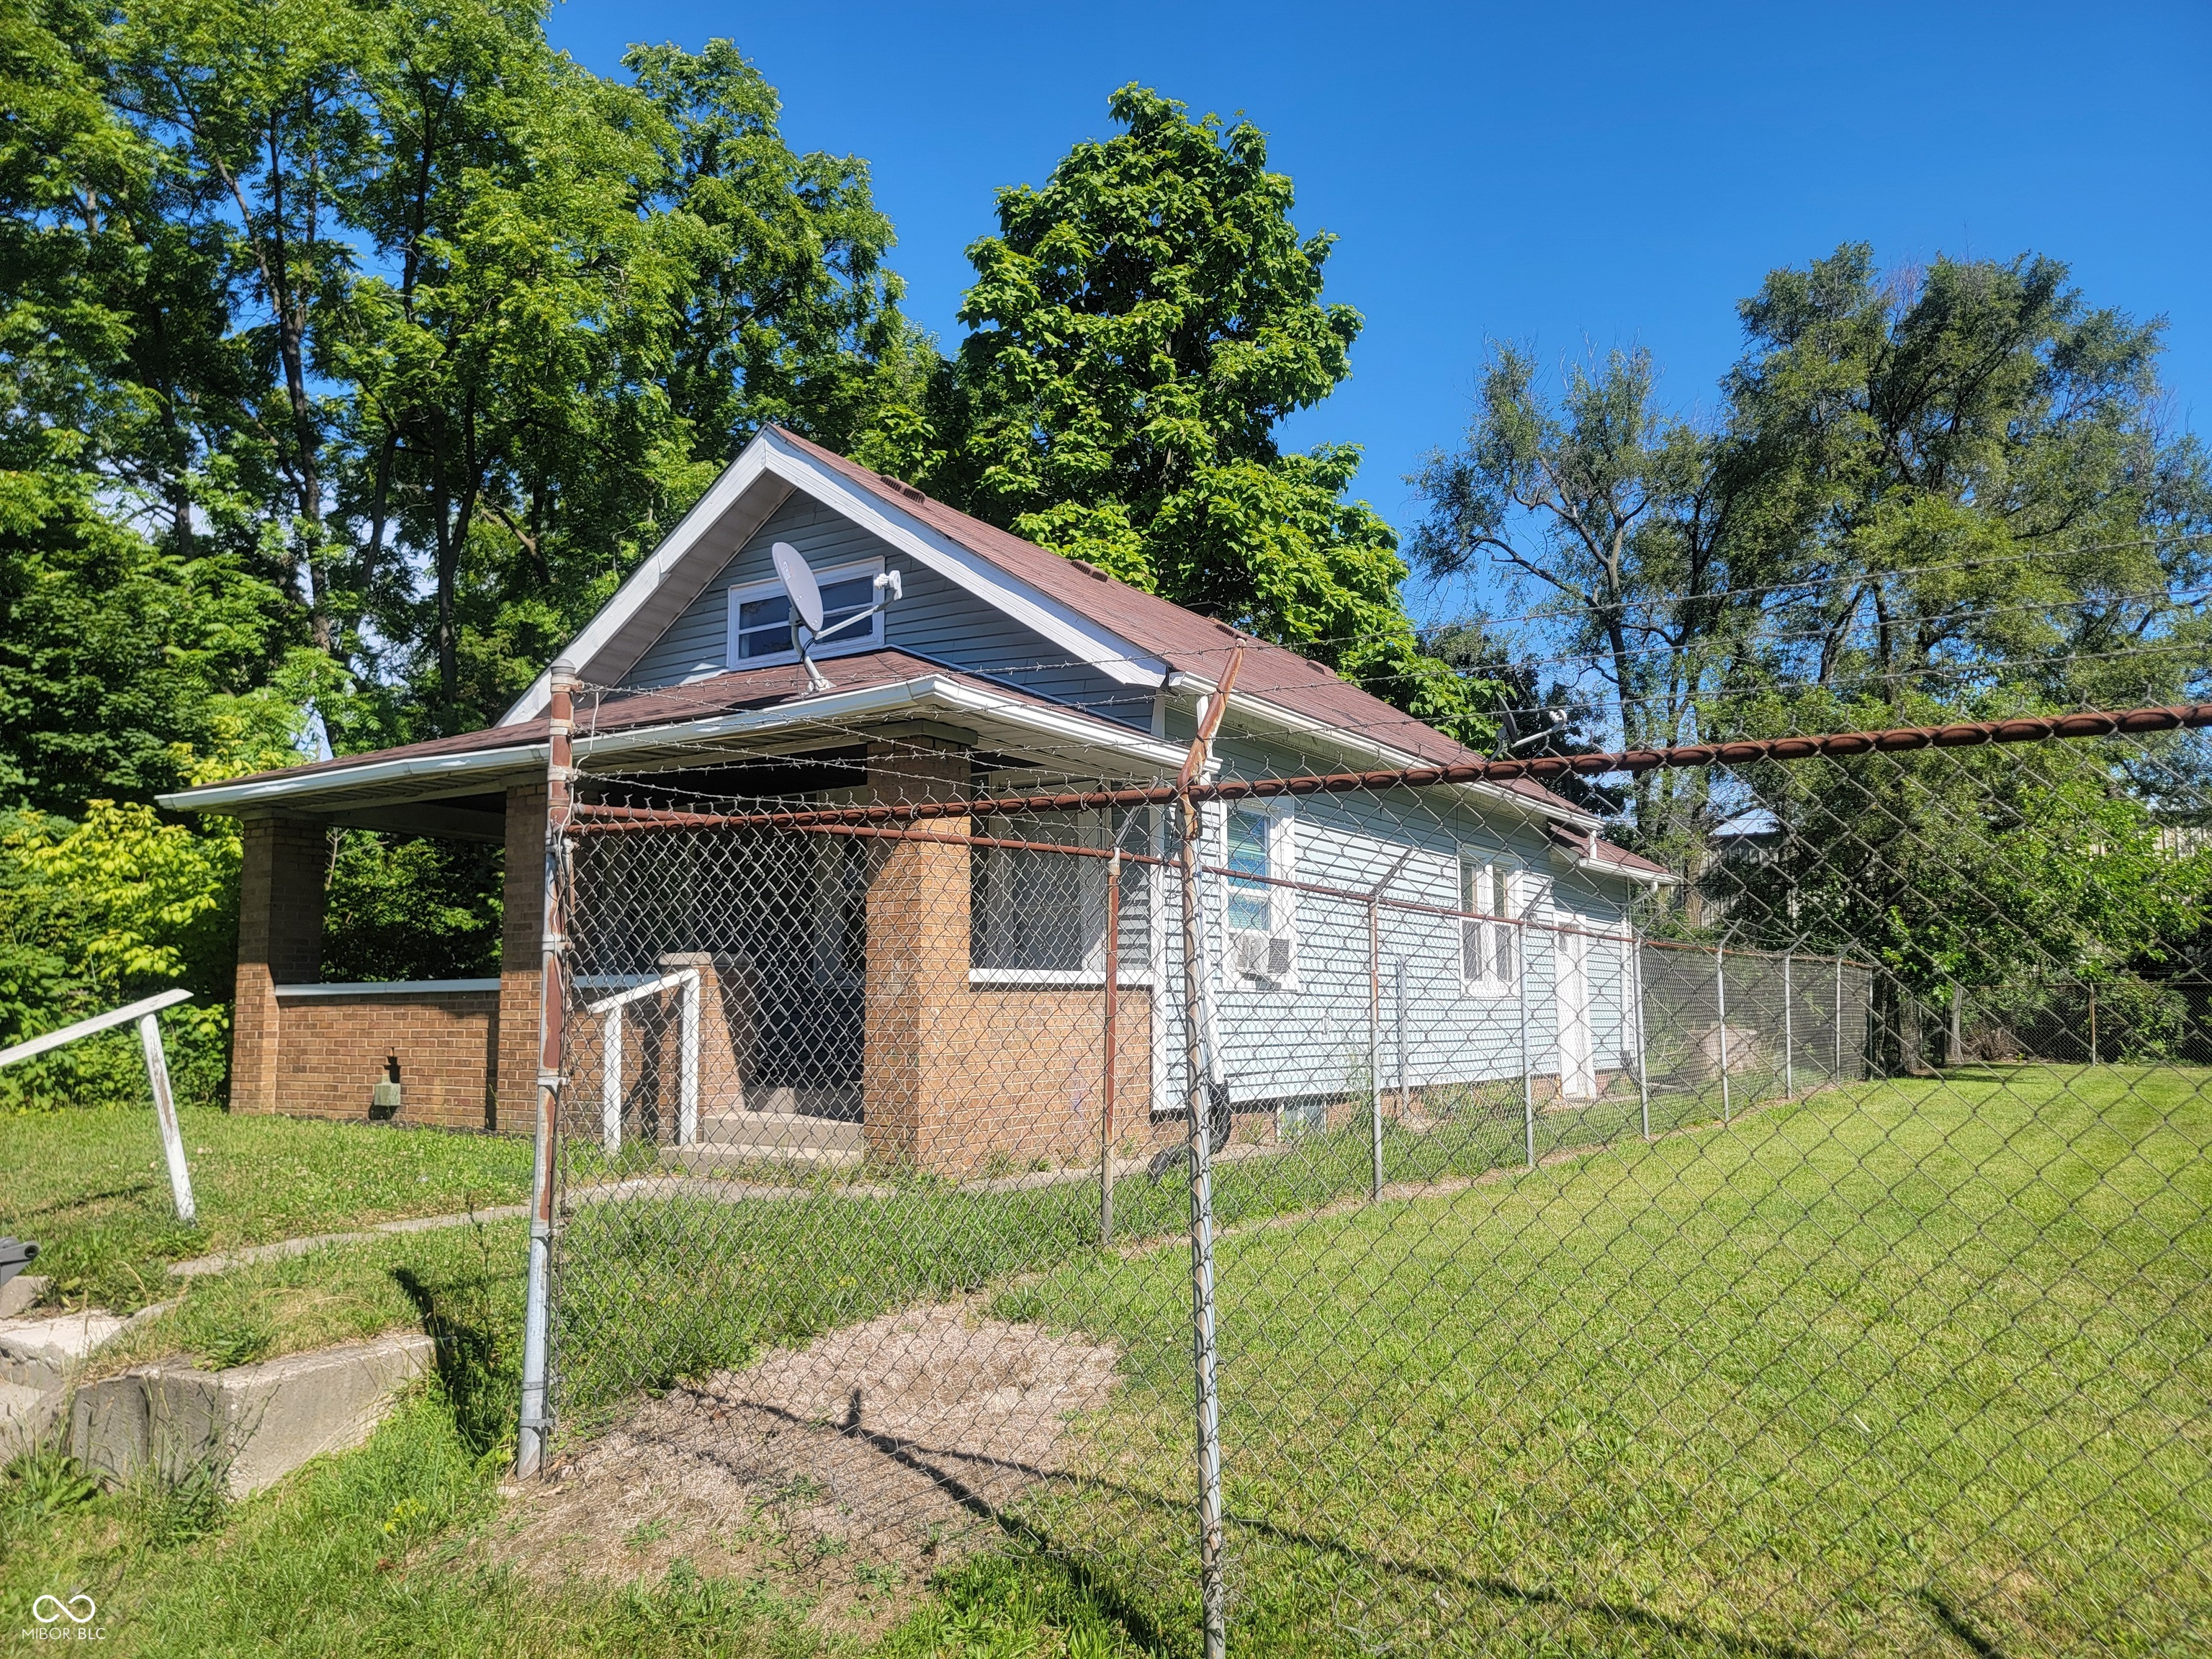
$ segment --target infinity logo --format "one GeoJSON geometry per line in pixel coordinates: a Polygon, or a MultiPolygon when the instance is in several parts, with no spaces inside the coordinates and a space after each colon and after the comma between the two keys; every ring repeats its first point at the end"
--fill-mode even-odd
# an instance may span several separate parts
{"type": "Polygon", "coordinates": [[[96,1605],[88,1594],[78,1593],[65,1601],[52,1594],[42,1594],[34,1600],[32,1609],[34,1619],[42,1624],[51,1625],[65,1617],[78,1626],[88,1623],[96,1616],[96,1605]]]}

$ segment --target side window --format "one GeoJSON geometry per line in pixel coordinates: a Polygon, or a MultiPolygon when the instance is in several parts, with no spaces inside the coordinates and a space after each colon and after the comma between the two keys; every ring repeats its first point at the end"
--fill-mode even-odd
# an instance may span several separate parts
{"type": "MultiPolygon", "coordinates": [[[[970,849],[970,969],[1000,983],[1103,982],[1109,951],[1105,935],[1111,866],[1103,857],[1057,854],[1042,846],[1012,847],[982,845],[970,849]]],[[[988,817],[977,820],[978,834],[1007,840],[1061,843],[1103,853],[1115,845],[1117,828],[1125,848],[1130,844],[1127,815],[1088,811],[1051,823],[988,817]]],[[[1143,865],[1123,865],[1118,915],[1123,965],[1145,959],[1143,949],[1129,950],[1128,942],[1147,937],[1150,887],[1143,865]]]]}
{"type": "Polygon", "coordinates": [[[1522,881],[1509,860],[1478,853],[1462,853],[1461,860],[1462,909],[1470,914],[1461,919],[1462,978],[1469,990],[1499,994],[1511,989],[1518,977],[1520,950],[1519,928],[1510,923],[1520,913],[1522,881]]]}
{"type": "Polygon", "coordinates": [[[1273,921],[1273,894],[1264,882],[1276,873],[1271,863],[1273,824],[1272,815],[1262,810],[1237,805],[1228,813],[1227,868],[1239,874],[1259,878],[1257,881],[1239,881],[1232,875],[1229,884],[1228,924],[1232,930],[1272,932],[1273,921]]]}
{"type": "Polygon", "coordinates": [[[1296,865],[1293,818],[1289,808],[1237,804],[1226,813],[1224,863],[1229,872],[1225,913],[1232,979],[1285,987],[1293,980],[1296,968],[1295,893],[1278,884],[1293,878],[1296,865]]]}

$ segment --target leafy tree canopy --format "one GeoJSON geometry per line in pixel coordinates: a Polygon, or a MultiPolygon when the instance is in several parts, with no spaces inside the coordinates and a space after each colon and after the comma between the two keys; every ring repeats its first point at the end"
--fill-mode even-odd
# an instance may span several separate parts
{"type": "MultiPolygon", "coordinates": [[[[199,972],[231,855],[221,823],[165,827],[143,816],[153,793],[201,777],[294,760],[313,733],[344,753],[495,717],[764,420],[845,446],[886,401],[916,403],[929,355],[903,319],[865,167],[853,158],[794,153],[777,132],[775,92],[730,43],[635,48],[622,76],[594,76],[549,47],[536,1],[0,0],[0,1038],[71,1017],[156,969],[220,999],[223,977],[199,972]],[[86,876],[157,851],[179,893],[149,908],[86,876]],[[168,956],[107,950],[118,908],[169,932],[168,956]]],[[[338,853],[340,906],[366,921],[360,971],[440,973],[483,948],[482,927],[444,939],[398,919],[495,915],[495,869],[359,832],[338,853]]]]}
{"type": "Polygon", "coordinates": [[[1321,298],[1331,235],[1299,236],[1290,179],[1267,169],[1265,137],[1250,123],[1190,118],[1183,106],[1133,84],[1112,94],[1108,110],[1123,132],[1073,148],[1040,189],[1020,185],[999,191],[1000,233],[969,248],[977,276],[960,313],[970,331],[921,407],[891,413],[863,453],[988,520],[1142,587],[1308,653],[1413,712],[1481,741],[1492,730],[1472,688],[1419,644],[1398,592],[1407,572],[1392,530],[1366,503],[1345,500],[1359,455],[1349,444],[1285,455],[1273,435],[1284,416],[1319,402],[1345,379],[1362,320],[1351,307],[1321,298]]]}

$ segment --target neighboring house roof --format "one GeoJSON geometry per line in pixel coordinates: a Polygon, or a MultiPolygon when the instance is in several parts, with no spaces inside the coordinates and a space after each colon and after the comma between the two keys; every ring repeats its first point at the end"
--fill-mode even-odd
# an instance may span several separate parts
{"type": "MultiPolygon", "coordinates": [[[[765,428],[569,645],[567,653],[586,683],[617,684],[793,490],[802,490],[1121,683],[1201,692],[1217,684],[1235,650],[1244,653],[1228,712],[1241,724],[1359,757],[1369,767],[1464,763],[1482,757],[1294,651],[1257,639],[1014,536],[785,430],[765,428]]],[[[393,780],[488,772],[483,756],[502,751],[521,763],[544,743],[545,676],[490,729],[164,796],[164,804],[222,811],[251,784],[262,799],[324,787],[316,776],[380,767],[393,780]]],[[[744,685],[786,689],[741,694],[790,702],[805,689],[800,670],[788,667],[728,672],[665,690],[607,696],[599,705],[602,734],[739,712],[720,703],[744,685]]],[[[1524,811],[1594,831],[1599,820],[1529,778],[1470,786],[1475,793],[1515,801],[1524,811]]],[[[881,666],[896,651],[838,657],[840,692],[871,674],[952,676],[983,687],[989,680],[911,658],[897,671],[881,666]]],[[[1119,747],[1128,729],[1010,688],[993,686],[994,695],[1061,711],[1110,747],[1119,747]]]]}

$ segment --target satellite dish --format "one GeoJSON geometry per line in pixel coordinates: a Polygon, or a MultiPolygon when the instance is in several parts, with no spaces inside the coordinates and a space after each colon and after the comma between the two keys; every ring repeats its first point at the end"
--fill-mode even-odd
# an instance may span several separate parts
{"type": "Polygon", "coordinates": [[[771,547],[771,558],[777,575],[784,587],[798,619],[814,635],[822,632],[824,615],[819,586],[809,565],[798,550],[787,543],[777,542],[771,547]]]}

